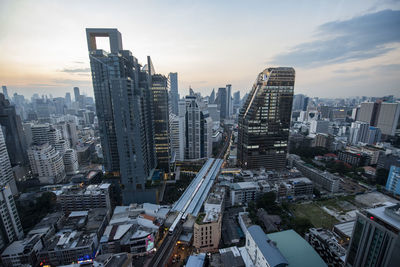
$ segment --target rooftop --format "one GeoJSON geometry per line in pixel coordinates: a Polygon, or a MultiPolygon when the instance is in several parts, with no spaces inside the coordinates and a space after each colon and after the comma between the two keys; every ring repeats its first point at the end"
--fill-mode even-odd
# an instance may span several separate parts
{"type": "Polygon", "coordinates": [[[288,262],[287,260],[277,247],[272,243],[268,237],[263,231],[260,226],[256,225],[255,225],[248,227],[248,231],[251,236],[257,245],[264,257],[271,266],[277,266],[281,264],[287,264],[288,262]]]}
{"type": "Polygon", "coordinates": [[[190,257],[188,259],[186,266],[195,267],[203,267],[205,259],[205,253],[199,253],[201,254],[194,255],[190,255],[190,257]]]}
{"type": "Polygon", "coordinates": [[[366,211],[368,216],[374,221],[374,217],[378,218],[386,223],[390,225],[398,230],[400,230],[400,204],[390,203],[392,202],[385,202],[383,206],[375,208],[367,209],[366,211]]]}
{"type": "Polygon", "coordinates": [[[277,247],[279,250],[287,260],[289,264],[288,266],[305,267],[320,267],[327,266],[326,264],[308,242],[306,241],[299,235],[293,230],[284,231],[273,233],[267,235],[271,240],[275,242],[277,247]]]}

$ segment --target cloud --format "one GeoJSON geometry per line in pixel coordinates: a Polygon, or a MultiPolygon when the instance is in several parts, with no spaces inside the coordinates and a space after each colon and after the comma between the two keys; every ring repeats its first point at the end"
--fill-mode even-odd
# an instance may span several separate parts
{"type": "Polygon", "coordinates": [[[400,71],[400,64],[388,64],[384,65],[378,65],[370,67],[363,68],[359,67],[348,69],[339,69],[332,71],[335,73],[339,74],[343,74],[358,73],[368,71],[372,71],[376,73],[383,73],[381,72],[388,73],[392,72],[399,73],[400,71]]]}
{"type": "Polygon", "coordinates": [[[288,65],[304,67],[311,67],[319,65],[325,65],[359,60],[373,58],[387,53],[395,48],[388,46],[400,43],[400,10],[384,10],[377,12],[355,17],[349,20],[328,22],[318,27],[315,40],[297,45],[291,49],[286,53],[279,54],[273,58],[272,62],[279,65],[288,65]]]}
{"type": "Polygon", "coordinates": [[[90,68],[65,68],[62,70],[60,70],[60,72],[71,73],[83,73],[90,72],[90,68]]]}

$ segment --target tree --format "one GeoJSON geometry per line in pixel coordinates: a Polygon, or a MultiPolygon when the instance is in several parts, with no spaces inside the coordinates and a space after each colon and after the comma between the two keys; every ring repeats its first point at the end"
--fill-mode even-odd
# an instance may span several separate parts
{"type": "Polygon", "coordinates": [[[308,230],[309,229],[313,227],[312,223],[307,218],[303,217],[297,217],[292,220],[293,225],[293,228],[299,235],[304,236],[304,235],[308,230]]]}

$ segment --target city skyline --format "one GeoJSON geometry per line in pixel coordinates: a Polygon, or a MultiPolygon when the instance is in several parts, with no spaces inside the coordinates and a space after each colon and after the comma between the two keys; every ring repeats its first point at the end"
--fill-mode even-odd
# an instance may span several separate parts
{"type": "Polygon", "coordinates": [[[2,39],[0,45],[5,54],[0,61],[0,82],[8,87],[10,96],[15,92],[29,96],[34,93],[64,96],[66,91],[72,93],[74,85],[80,87],[83,94],[93,95],[88,57],[82,37],[85,27],[97,26],[114,28],[129,33],[123,45],[131,48],[142,63],[150,54],[157,65],[157,72],[166,75],[171,72],[179,72],[179,93],[186,96],[190,86],[205,95],[225,84],[232,84],[232,92],[240,90],[242,95],[250,91],[254,79],[253,74],[266,66],[294,66],[297,71],[295,93],[302,93],[312,96],[327,97],[374,96],[379,87],[379,95],[399,94],[398,86],[400,79],[397,74],[400,69],[400,35],[396,30],[400,22],[400,3],[395,1],[356,1],[349,3],[324,2],[317,5],[310,1],[295,3],[284,2],[271,4],[256,1],[252,6],[237,2],[201,3],[171,2],[167,3],[154,1],[149,4],[124,2],[96,5],[91,2],[80,3],[39,1],[39,3],[3,1],[0,5],[2,39]],[[129,12],[121,13],[121,8],[134,10],[134,19],[129,12]],[[150,41],[156,35],[163,39],[163,43],[150,41]],[[112,25],[103,22],[108,15],[107,21],[113,21],[112,25]]]}

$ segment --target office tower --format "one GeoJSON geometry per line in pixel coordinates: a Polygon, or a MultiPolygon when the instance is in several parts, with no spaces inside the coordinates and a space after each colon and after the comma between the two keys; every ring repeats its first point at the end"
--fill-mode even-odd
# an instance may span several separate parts
{"type": "Polygon", "coordinates": [[[306,96],[302,94],[296,94],[294,95],[293,104],[293,110],[303,110],[305,101],[305,98],[306,96]]]}
{"type": "Polygon", "coordinates": [[[398,266],[400,259],[400,234],[400,218],[399,214],[400,210],[400,204],[394,204],[386,201],[385,205],[380,207],[367,209],[357,213],[357,215],[349,247],[346,255],[345,266],[352,267],[372,266],[383,267],[398,266]]]}
{"type": "Polygon", "coordinates": [[[292,68],[284,68],[269,68],[260,73],[246,101],[240,111],[238,123],[238,164],[243,168],[253,169],[263,167],[268,170],[271,169],[281,169],[285,168],[291,113],[293,98],[295,75],[295,70],[292,68]]]}
{"type": "Polygon", "coordinates": [[[215,92],[214,87],[210,95],[209,100],[209,104],[214,104],[215,100],[215,92]]]}
{"type": "Polygon", "coordinates": [[[174,156],[175,161],[182,161],[184,160],[185,131],[185,116],[175,116],[177,115],[171,113],[169,118],[170,126],[171,151],[171,155],[175,155],[174,156]]]}
{"type": "Polygon", "coordinates": [[[231,118],[233,113],[232,97],[231,88],[232,87],[231,84],[227,84],[226,86],[227,98],[227,114],[228,118],[231,118]]]}
{"type": "Polygon", "coordinates": [[[369,123],[360,121],[356,121],[351,124],[350,133],[348,140],[349,143],[355,145],[359,142],[367,143],[368,142],[368,138],[369,128],[370,127],[369,123]]]}
{"type": "Polygon", "coordinates": [[[7,87],[6,86],[2,86],[2,91],[5,98],[5,99],[9,100],[8,91],[7,87]]]}
{"type": "Polygon", "coordinates": [[[213,123],[211,118],[206,110],[201,109],[199,102],[196,96],[186,96],[185,101],[186,99],[185,132],[185,159],[197,159],[201,158],[210,157],[212,152],[212,125],[213,123]]]}
{"type": "Polygon", "coordinates": [[[382,134],[389,136],[394,136],[397,128],[399,124],[400,108],[400,103],[390,103],[384,102],[379,104],[379,113],[377,117],[378,117],[376,125],[372,125],[377,127],[381,130],[382,134]]]}
{"type": "Polygon", "coordinates": [[[1,126],[0,129],[0,205],[0,252],[6,244],[23,237],[23,231],[17,211],[14,200],[13,195],[18,194],[18,191],[16,187],[15,182],[12,171],[11,164],[9,159],[4,137],[1,126]]]}
{"type": "Polygon", "coordinates": [[[74,92],[74,96],[75,102],[78,102],[80,98],[80,91],[79,87],[75,87],[73,88],[74,92]]]}
{"type": "Polygon", "coordinates": [[[218,89],[217,103],[218,103],[220,110],[220,116],[221,120],[223,120],[227,118],[229,114],[228,113],[228,105],[227,90],[225,87],[221,88],[218,89]]]}
{"type": "Polygon", "coordinates": [[[75,122],[68,122],[66,123],[68,135],[68,140],[70,144],[70,147],[73,148],[75,147],[78,141],[78,138],[76,124],[75,122]]]}
{"type": "Polygon", "coordinates": [[[329,121],[319,120],[312,120],[310,124],[310,133],[314,133],[312,134],[319,133],[323,133],[327,134],[329,129],[329,121]]]}
{"type": "MultiPolygon", "coordinates": [[[[170,171],[170,161],[171,157],[170,152],[170,141],[169,118],[168,92],[169,84],[169,80],[165,76],[158,74],[154,74],[151,78],[151,92],[153,104],[154,128],[154,137],[155,149],[157,158],[158,168],[164,170],[164,172],[169,173],[170,171]]],[[[176,75],[171,75],[175,76],[176,79],[176,75]]]]}
{"type": "Polygon", "coordinates": [[[240,91],[236,91],[234,94],[233,100],[233,104],[236,105],[240,105],[240,91]]]}
{"type": "Polygon", "coordinates": [[[0,93],[0,125],[3,129],[3,133],[5,137],[7,150],[8,150],[10,160],[12,165],[21,165],[25,166],[28,164],[27,149],[26,139],[25,138],[20,117],[16,114],[15,107],[10,104],[9,100],[6,100],[4,95],[0,93]]]}
{"type": "Polygon", "coordinates": [[[34,145],[28,150],[28,154],[32,171],[33,174],[38,177],[41,183],[47,183],[54,184],[59,183],[63,181],[65,177],[65,169],[62,155],[52,146],[46,143],[39,145],[34,145]]]}
{"type": "Polygon", "coordinates": [[[156,158],[154,144],[154,132],[151,95],[150,88],[151,76],[155,72],[149,57],[146,66],[142,67],[129,50],[123,50],[121,35],[117,29],[86,29],[94,92],[101,142],[103,151],[105,172],[112,173],[120,176],[123,187],[123,200],[124,204],[136,202],[155,202],[155,193],[145,189],[145,183],[151,177],[156,164],[156,158]],[[95,39],[100,36],[110,38],[110,53],[97,49],[95,39]]]}
{"type": "Polygon", "coordinates": [[[372,126],[376,126],[377,118],[377,116],[379,112],[379,103],[369,102],[364,102],[362,103],[361,104],[359,110],[357,113],[356,119],[357,121],[361,121],[369,123],[372,126]]]}
{"type": "Polygon", "coordinates": [[[367,142],[365,143],[372,144],[376,144],[376,143],[381,141],[381,133],[380,129],[376,127],[370,126],[369,129],[368,133],[367,142]]]}
{"type": "Polygon", "coordinates": [[[176,115],[178,115],[178,103],[179,99],[178,86],[178,75],[175,71],[175,73],[170,72],[172,73],[169,73],[169,77],[171,90],[170,89],[171,101],[171,105],[172,113],[176,115]]]}
{"type": "Polygon", "coordinates": [[[65,103],[67,107],[67,108],[71,108],[72,101],[71,96],[71,95],[68,91],[65,95],[65,103]]]}
{"type": "Polygon", "coordinates": [[[213,121],[214,122],[218,122],[219,125],[220,117],[220,112],[218,108],[218,105],[216,104],[208,104],[207,107],[207,109],[211,118],[213,121]]]}

